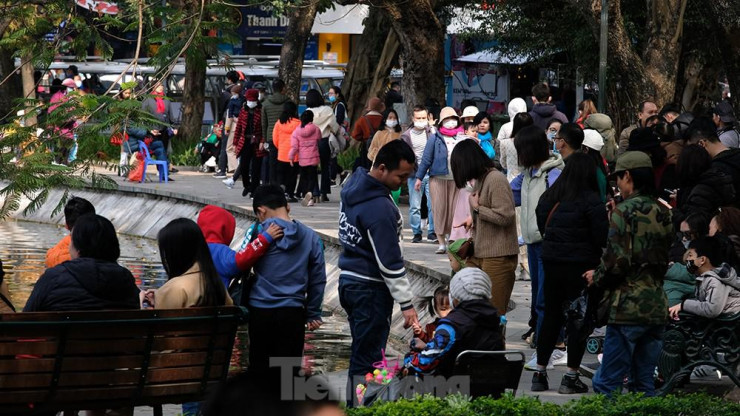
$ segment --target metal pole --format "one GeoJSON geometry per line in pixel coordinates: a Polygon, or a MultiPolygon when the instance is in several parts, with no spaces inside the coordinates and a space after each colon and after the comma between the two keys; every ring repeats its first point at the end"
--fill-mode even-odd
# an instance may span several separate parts
{"type": "Polygon", "coordinates": [[[601,0],[601,17],[600,40],[599,78],[598,110],[603,114],[606,110],[606,93],[607,83],[606,79],[607,71],[607,56],[608,34],[608,0],[601,0]]]}

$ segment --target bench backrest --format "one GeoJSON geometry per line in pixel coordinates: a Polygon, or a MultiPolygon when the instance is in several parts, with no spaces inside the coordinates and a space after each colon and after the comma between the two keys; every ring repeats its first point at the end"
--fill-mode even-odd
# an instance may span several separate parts
{"type": "Polygon", "coordinates": [[[28,411],[107,408],[180,402],[203,398],[208,390],[227,376],[237,327],[246,314],[242,308],[241,307],[193,308],[178,310],[159,310],[21,313],[0,315],[0,408],[5,413],[28,411]]]}
{"type": "Polygon", "coordinates": [[[524,352],[511,350],[507,351],[483,351],[467,350],[460,353],[456,359],[454,371],[455,375],[466,375],[470,377],[470,396],[475,397],[489,395],[496,397],[500,396],[506,389],[511,389],[516,394],[525,360],[524,352]]]}

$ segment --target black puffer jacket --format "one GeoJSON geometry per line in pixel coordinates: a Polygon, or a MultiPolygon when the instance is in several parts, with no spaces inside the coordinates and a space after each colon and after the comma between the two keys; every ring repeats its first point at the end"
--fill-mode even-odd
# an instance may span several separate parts
{"type": "MultiPolygon", "coordinates": [[[[728,149],[715,156],[712,161],[712,168],[722,172],[731,177],[736,194],[740,191],[740,149],[728,149]]],[[[740,208],[740,198],[736,198],[732,205],[740,208]]]]}
{"type": "Polygon", "coordinates": [[[677,194],[677,206],[673,214],[673,219],[674,227],[678,230],[681,222],[691,214],[700,213],[710,219],[716,212],[719,207],[731,205],[734,203],[736,194],[732,177],[713,167],[699,175],[694,185],[681,187],[677,194]]]}
{"type": "Polygon", "coordinates": [[[125,268],[115,263],[97,260],[90,258],[77,258],[63,263],[47,270],[38,280],[24,308],[24,312],[45,311],[63,311],[117,309],[139,309],[139,290],[131,273],[125,268]]]}
{"type": "Polygon", "coordinates": [[[455,359],[462,351],[469,350],[499,351],[505,349],[504,340],[501,332],[500,319],[496,309],[492,306],[488,300],[478,300],[461,301],[447,316],[439,321],[440,325],[444,323],[450,324],[455,330],[453,346],[440,365],[438,369],[439,374],[450,377],[453,373],[455,359]]]}
{"type": "Polygon", "coordinates": [[[583,192],[576,201],[562,201],[552,214],[549,224],[545,227],[548,215],[557,202],[541,198],[536,210],[538,228],[543,236],[542,259],[552,261],[570,263],[588,263],[597,266],[602,254],[602,248],[606,246],[609,223],[606,208],[598,193],[592,192],[583,192]]]}

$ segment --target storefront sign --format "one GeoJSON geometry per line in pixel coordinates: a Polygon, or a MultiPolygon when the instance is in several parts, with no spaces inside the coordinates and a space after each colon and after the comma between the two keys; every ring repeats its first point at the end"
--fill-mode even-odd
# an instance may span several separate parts
{"type": "Polygon", "coordinates": [[[289,18],[285,16],[275,16],[271,7],[267,6],[260,6],[256,7],[247,7],[241,8],[242,20],[242,24],[239,32],[246,37],[266,38],[275,37],[283,37],[289,24],[289,18]]]}

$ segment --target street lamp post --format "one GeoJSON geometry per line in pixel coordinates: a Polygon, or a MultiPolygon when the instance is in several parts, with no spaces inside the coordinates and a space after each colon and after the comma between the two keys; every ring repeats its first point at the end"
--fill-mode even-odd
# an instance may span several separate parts
{"type": "Polygon", "coordinates": [[[598,111],[605,114],[606,108],[606,88],[607,56],[608,34],[608,0],[601,0],[601,17],[600,40],[599,76],[598,111]]]}

